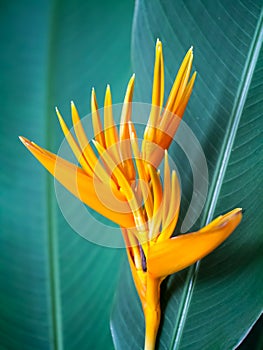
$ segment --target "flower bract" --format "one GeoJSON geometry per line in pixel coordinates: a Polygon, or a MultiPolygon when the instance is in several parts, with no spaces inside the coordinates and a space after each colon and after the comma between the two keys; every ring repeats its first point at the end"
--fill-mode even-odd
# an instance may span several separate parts
{"type": "Polygon", "coordinates": [[[135,126],[132,121],[132,101],[135,79],[133,74],[128,84],[123,104],[119,128],[115,123],[113,114],[111,90],[109,84],[106,89],[104,104],[104,117],[102,121],[94,88],[91,94],[91,106],[94,140],[88,140],[75,105],[71,102],[71,109],[73,132],[67,126],[58,109],[56,111],[64,135],[76,158],[79,165],[74,164],[44,149],[21,136],[21,141],[42,165],[67,189],[84,203],[102,215],[118,224],[121,229],[126,246],[127,256],[136,288],[140,298],[145,318],[145,349],[154,349],[161,314],[160,305],[160,284],[166,277],[187,267],[206,256],[225,240],[236,228],[242,217],[242,210],[238,208],[218,217],[206,226],[195,232],[172,236],[179,216],[181,192],[179,179],[175,170],[171,170],[167,151],[180,124],[194,85],[196,73],[191,74],[193,55],[192,47],[187,53],[181,65],[167,100],[164,105],[164,62],[161,42],[157,40],[156,46],[151,109],[141,145],[138,141],[135,126]],[[163,174],[157,169],[163,160],[163,174]]]}

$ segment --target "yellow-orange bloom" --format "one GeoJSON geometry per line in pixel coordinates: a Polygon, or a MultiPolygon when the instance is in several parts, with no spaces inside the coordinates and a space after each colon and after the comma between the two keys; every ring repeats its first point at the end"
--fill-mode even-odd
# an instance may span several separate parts
{"type": "Polygon", "coordinates": [[[236,209],[216,219],[199,231],[174,237],[172,235],[178,219],[180,204],[180,186],[176,172],[170,170],[167,150],[179,125],[192,91],[196,75],[195,73],[190,77],[193,58],[192,47],[187,53],[182,63],[165,105],[163,108],[164,90],[164,67],[161,41],[157,40],[152,93],[152,104],[148,122],[145,128],[141,149],[137,140],[136,131],[131,119],[132,111],[132,100],[135,78],[133,74],[128,84],[123,104],[119,130],[114,122],[110,86],[106,88],[104,107],[104,120],[102,124],[94,88],[91,95],[91,106],[94,135],[93,146],[88,140],[77,110],[72,101],[71,106],[72,121],[75,137],[69,130],[58,109],[56,111],[63,132],[80,166],[75,165],[22,137],[20,139],[29,150],[56,179],[74,195],[94,210],[120,225],[126,246],[127,254],[135,285],[141,301],[145,317],[146,332],[145,339],[145,349],[154,349],[160,318],[160,285],[165,277],[187,267],[211,252],[230,235],[242,219],[242,209],[236,209]],[[158,166],[164,157],[164,173],[162,182],[158,166]]]}

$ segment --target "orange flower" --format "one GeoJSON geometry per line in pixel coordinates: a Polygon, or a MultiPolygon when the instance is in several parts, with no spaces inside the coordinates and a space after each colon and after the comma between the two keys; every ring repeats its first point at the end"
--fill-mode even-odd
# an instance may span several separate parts
{"type": "Polygon", "coordinates": [[[52,175],[73,194],[90,207],[120,225],[126,246],[127,254],[132,274],[142,305],[145,317],[146,332],[145,337],[145,349],[154,349],[160,318],[160,285],[165,277],[189,266],[208,254],[226,239],[238,225],[242,217],[242,209],[235,209],[224,215],[219,217],[197,232],[171,237],[178,220],[180,204],[180,187],[176,172],[170,170],[167,150],[178,127],[191,94],[195,79],[196,73],[190,78],[193,56],[192,47],[187,53],[183,61],[163,110],[164,86],[164,67],[161,41],[157,40],[152,95],[152,106],[148,122],[145,129],[141,150],[137,139],[135,128],[131,120],[132,108],[132,100],[135,76],[133,75],[129,81],[123,105],[119,131],[114,121],[110,87],[107,86],[104,105],[104,128],[101,120],[94,89],[92,90],[91,101],[92,118],[95,137],[91,146],[85,133],[75,105],[71,102],[72,121],[76,137],[70,132],[60,113],[56,110],[62,130],[81,167],[75,165],[38,146],[32,142],[22,137],[20,139],[29,150],[52,175]],[[158,167],[164,156],[164,174],[162,182],[158,167]]]}

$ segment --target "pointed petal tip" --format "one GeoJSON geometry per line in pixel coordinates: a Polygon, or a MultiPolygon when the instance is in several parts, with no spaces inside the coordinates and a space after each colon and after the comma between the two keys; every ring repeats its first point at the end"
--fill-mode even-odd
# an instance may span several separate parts
{"type": "Polygon", "coordinates": [[[20,141],[24,144],[25,147],[33,149],[32,148],[40,147],[38,146],[33,142],[26,138],[22,136],[19,136],[20,141]]]}
{"type": "Polygon", "coordinates": [[[225,216],[229,216],[231,217],[238,214],[242,214],[243,213],[243,209],[241,208],[236,208],[232,210],[224,215],[225,216]]]}
{"type": "Polygon", "coordinates": [[[95,89],[96,88],[92,87],[91,94],[91,102],[92,106],[93,104],[96,100],[96,96],[95,89]]]}
{"type": "MultiPolygon", "coordinates": [[[[74,123],[74,122],[76,115],[76,113],[78,117],[78,112],[75,104],[73,101],[73,99],[70,104],[71,108],[71,110],[73,121],[73,125],[74,123]]],[[[80,118],[76,118],[78,119],[80,118]]]]}
{"type": "MultiPolygon", "coordinates": [[[[106,100],[111,99],[111,91],[110,84],[107,84],[106,88],[105,97],[105,101],[103,102],[106,102],[106,100]]],[[[110,102],[108,101],[107,101],[108,103],[110,102]]]]}
{"type": "Polygon", "coordinates": [[[160,39],[158,38],[157,37],[156,44],[156,50],[161,51],[162,49],[162,43],[160,39]]]}
{"type": "Polygon", "coordinates": [[[58,118],[61,119],[61,115],[57,106],[55,106],[55,111],[58,118]]]}
{"type": "Polygon", "coordinates": [[[193,46],[191,46],[188,51],[187,50],[186,56],[188,56],[188,61],[189,59],[188,64],[190,64],[193,60],[193,46]]]}
{"type": "MultiPolygon", "coordinates": [[[[130,79],[127,86],[126,94],[127,95],[128,91],[130,94],[131,90],[132,89],[133,89],[135,78],[135,74],[134,72],[130,79]]],[[[128,96],[124,96],[126,97],[128,96]]]]}
{"type": "Polygon", "coordinates": [[[20,140],[25,146],[31,142],[26,138],[22,136],[18,136],[20,140]]]}
{"type": "Polygon", "coordinates": [[[112,104],[112,96],[110,86],[111,85],[107,84],[105,95],[104,102],[104,107],[110,107],[112,104]]]}
{"type": "Polygon", "coordinates": [[[19,136],[20,141],[22,142],[25,147],[31,151],[32,151],[32,149],[39,151],[41,151],[41,147],[40,147],[36,144],[28,139],[22,136],[19,136]]]}
{"type": "Polygon", "coordinates": [[[242,218],[243,211],[242,208],[236,208],[220,216],[216,219],[215,219],[209,224],[205,227],[207,227],[211,226],[211,223],[216,223],[213,229],[211,227],[211,230],[220,228],[220,227],[224,227],[232,223],[236,226],[235,227],[239,224],[242,218]],[[218,220],[217,223],[216,222],[216,220],[218,220]]]}
{"type": "Polygon", "coordinates": [[[236,215],[241,214],[241,218],[244,213],[244,209],[242,208],[237,208],[235,209],[234,210],[233,216],[234,215],[236,215]]]}

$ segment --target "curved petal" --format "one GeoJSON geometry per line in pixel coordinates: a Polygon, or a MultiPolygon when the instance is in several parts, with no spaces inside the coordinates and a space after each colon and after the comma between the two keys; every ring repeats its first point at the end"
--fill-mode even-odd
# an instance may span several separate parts
{"type": "Polygon", "coordinates": [[[124,227],[129,228],[135,226],[133,216],[129,206],[124,196],[118,191],[107,184],[99,182],[99,181],[87,175],[82,169],[58,156],[50,152],[43,149],[35,144],[20,136],[20,139],[28,149],[39,161],[63,186],[84,203],[107,218],[124,227]],[[107,202],[110,197],[111,210],[107,202]]]}
{"type": "Polygon", "coordinates": [[[242,215],[242,210],[238,208],[226,214],[217,218],[202,229],[196,232],[175,237],[162,242],[158,242],[152,246],[149,252],[147,266],[149,272],[156,277],[161,277],[169,275],[179,271],[189,266],[202,258],[211,252],[217,247],[231,234],[241,221],[242,215]]]}

